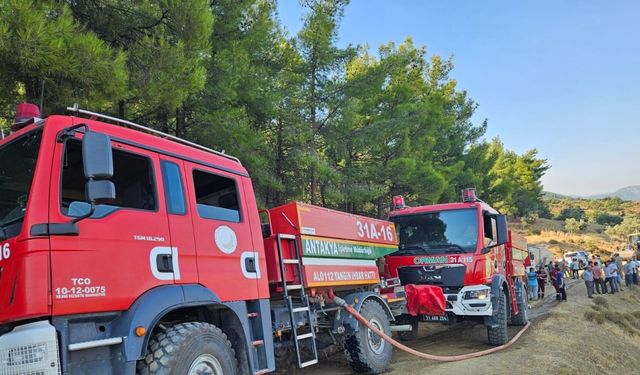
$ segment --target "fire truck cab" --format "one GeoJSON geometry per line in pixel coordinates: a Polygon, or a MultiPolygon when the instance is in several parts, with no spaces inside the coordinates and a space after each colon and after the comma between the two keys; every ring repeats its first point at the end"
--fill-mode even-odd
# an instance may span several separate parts
{"type": "Polygon", "coordinates": [[[344,311],[340,303],[348,303],[375,326],[390,335],[395,310],[401,311],[403,300],[394,290],[383,296],[376,259],[397,250],[395,231],[392,223],[293,202],[267,211],[270,225],[262,226],[249,173],[235,157],[120,119],[74,108],[78,116],[53,115],[41,120],[29,104],[9,136],[0,140],[0,375],[35,374],[262,374],[275,371],[276,359],[301,368],[318,363],[318,349],[331,345],[342,345],[352,367],[359,372],[383,372],[391,361],[392,347],[344,311]]]}
{"type": "Polygon", "coordinates": [[[401,333],[401,338],[408,339],[415,337],[418,321],[449,323],[462,320],[473,320],[487,325],[489,342],[496,345],[503,344],[507,341],[507,323],[510,319],[513,324],[526,324],[527,297],[523,278],[525,274],[524,264],[528,254],[526,244],[515,245],[508,228],[506,217],[487,204],[476,198],[474,191],[465,190],[463,202],[413,207],[407,207],[401,197],[394,198],[394,207],[389,216],[398,231],[399,251],[386,256],[386,272],[392,277],[398,277],[403,285],[428,285],[440,287],[447,305],[443,314],[437,315],[404,316],[404,320],[414,325],[414,331],[401,333]]]}

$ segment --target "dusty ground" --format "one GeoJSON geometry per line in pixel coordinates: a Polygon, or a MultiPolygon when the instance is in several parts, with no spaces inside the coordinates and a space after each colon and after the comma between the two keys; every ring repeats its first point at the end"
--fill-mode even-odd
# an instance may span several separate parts
{"type": "MultiPolygon", "coordinates": [[[[395,351],[389,374],[459,374],[539,374],[544,373],[565,374],[588,373],[640,373],[637,359],[640,352],[640,288],[630,288],[621,293],[603,296],[599,299],[587,300],[584,283],[575,281],[569,290],[568,302],[557,303],[552,294],[543,301],[536,302],[530,311],[533,325],[511,349],[491,355],[459,362],[441,363],[417,359],[399,351],[395,351]]],[[[419,339],[409,345],[415,349],[437,355],[448,355],[461,354],[486,349],[486,329],[481,326],[470,327],[465,325],[455,326],[430,325],[424,324],[421,329],[419,339]]],[[[352,374],[343,354],[339,353],[309,369],[288,372],[301,375],[352,374]]],[[[518,331],[515,326],[510,333],[514,335],[518,331]]]]}

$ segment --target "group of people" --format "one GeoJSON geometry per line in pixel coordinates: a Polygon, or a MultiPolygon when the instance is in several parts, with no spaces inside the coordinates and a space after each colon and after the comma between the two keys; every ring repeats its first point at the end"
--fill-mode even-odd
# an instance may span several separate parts
{"type": "Polygon", "coordinates": [[[529,294],[529,300],[532,301],[545,298],[545,287],[548,283],[554,287],[557,300],[567,301],[565,278],[564,272],[561,268],[560,264],[551,262],[546,267],[541,265],[537,269],[531,265],[528,270],[527,275],[529,294]]]}
{"type": "Polygon", "coordinates": [[[612,294],[622,291],[623,280],[626,287],[639,283],[640,264],[635,255],[625,263],[620,255],[616,253],[612,258],[604,262],[595,258],[589,262],[582,275],[582,279],[584,280],[586,285],[588,298],[593,298],[594,291],[598,294],[612,294]]]}
{"type": "Polygon", "coordinates": [[[533,267],[529,267],[526,274],[528,282],[530,301],[541,299],[545,297],[545,285],[550,284],[555,288],[556,301],[566,301],[567,297],[565,280],[567,271],[571,270],[571,277],[577,279],[582,277],[586,286],[588,298],[593,298],[594,293],[601,294],[621,292],[623,281],[626,287],[640,282],[640,263],[635,256],[625,262],[617,252],[611,259],[604,262],[598,257],[593,256],[586,265],[582,273],[579,277],[579,262],[574,258],[569,266],[564,262],[550,262],[545,266],[540,265],[537,269],[533,267]]]}

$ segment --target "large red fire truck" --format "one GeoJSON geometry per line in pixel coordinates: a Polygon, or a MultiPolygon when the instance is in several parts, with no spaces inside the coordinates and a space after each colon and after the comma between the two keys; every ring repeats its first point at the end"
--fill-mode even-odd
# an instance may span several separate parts
{"type": "Polygon", "coordinates": [[[339,212],[295,202],[266,211],[267,223],[262,225],[248,172],[234,157],[122,120],[74,108],[76,115],[37,118],[37,107],[22,105],[13,133],[0,141],[0,374],[260,374],[274,371],[277,359],[304,367],[318,363],[318,351],[334,343],[342,347],[355,371],[379,373],[387,369],[393,348],[337,305],[346,301],[377,328],[390,335],[390,322],[403,310],[401,289],[379,292],[388,286],[380,277],[376,260],[398,249],[393,223],[339,212]]]}
{"type": "Polygon", "coordinates": [[[528,301],[524,277],[528,254],[526,242],[514,238],[508,228],[506,217],[477,198],[473,189],[464,189],[463,202],[412,207],[407,207],[402,196],[394,197],[394,208],[388,217],[396,224],[399,240],[399,251],[386,256],[386,272],[392,277],[399,277],[403,285],[430,285],[440,287],[446,301],[444,309],[426,314],[405,314],[398,320],[413,325],[413,330],[400,333],[400,338],[407,340],[415,337],[419,322],[437,322],[450,323],[462,320],[473,320],[487,325],[488,342],[493,345],[501,345],[508,341],[507,323],[524,326],[527,322],[527,307],[528,301]]]}

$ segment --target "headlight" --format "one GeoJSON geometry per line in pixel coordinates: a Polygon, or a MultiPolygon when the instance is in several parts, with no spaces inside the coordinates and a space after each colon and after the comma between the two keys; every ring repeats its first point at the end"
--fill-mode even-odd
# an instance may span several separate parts
{"type": "Polygon", "coordinates": [[[8,359],[8,366],[16,366],[32,364],[42,361],[46,358],[46,344],[36,344],[32,345],[10,349],[8,359]]]}
{"type": "Polygon", "coordinates": [[[464,295],[464,299],[467,300],[471,299],[484,300],[489,298],[490,296],[490,290],[488,289],[479,289],[481,290],[476,290],[466,291],[464,295]]]}

